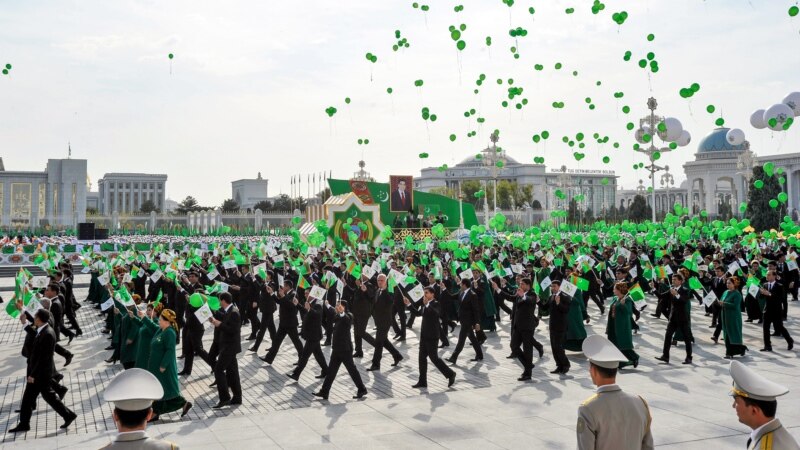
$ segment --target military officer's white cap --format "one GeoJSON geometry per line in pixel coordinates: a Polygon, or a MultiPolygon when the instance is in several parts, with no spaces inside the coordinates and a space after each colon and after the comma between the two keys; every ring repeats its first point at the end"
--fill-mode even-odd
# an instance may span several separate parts
{"type": "Polygon", "coordinates": [[[117,375],[109,384],[102,395],[105,401],[114,403],[116,408],[125,411],[137,411],[144,410],[152,406],[153,401],[162,399],[164,393],[163,389],[157,378],[152,374],[146,370],[135,368],[131,368],[117,375]]]}
{"type": "Polygon", "coordinates": [[[628,362],[628,359],[619,351],[615,345],[602,335],[595,334],[585,338],[582,344],[582,350],[591,363],[603,368],[614,369],[618,368],[620,362],[628,362]]]}
{"type": "Polygon", "coordinates": [[[731,391],[731,396],[738,396],[763,401],[774,401],[777,397],[789,393],[789,388],[770,381],[738,361],[732,361],[730,367],[730,373],[733,380],[733,387],[731,391]]]}

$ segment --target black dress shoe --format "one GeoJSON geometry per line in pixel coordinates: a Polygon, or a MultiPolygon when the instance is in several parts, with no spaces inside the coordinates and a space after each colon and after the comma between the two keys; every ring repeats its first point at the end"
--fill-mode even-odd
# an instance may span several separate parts
{"type": "Polygon", "coordinates": [[[771,348],[763,348],[759,350],[762,352],[773,352],[773,349],[771,348]]]}
{"type": "Polygon", "coordinates": [[[362,358],[363,356],[363,352],[357,352],[353,354],[353,358],[362,358]]]}
{"type": "Polygon", "coordinates": [[[478,362],[483,360],[483,357],[476,357],[470,360],[472,362],[478,362]]]}
{"type": "Polygon", "coordinates": [[[794,341],[792,340],[790,340],[788,344],[788,346],[787,350],[791,351],[792,350],[794,345],[794,341]]]}
{"type": "Polygon", "coordinates": [[[656,357],[655,359],[663,362],[667,364],[669,364],[669,359],[662,355],[663,356],[656,357]]]}
{"type": "Polygon", "coordinates": [[[187,401],[187,402],[184,403],[180,417],[184,417],[193,406],[193,404],[192,403],[187,401]]]}
{"type": "Polygon", "coordinates": [[[327,374],[323,372],[323,373],[320,374],[315,377],[317,379],[322,379],[326,378],[327,374]]]}
{"type": "Polygon", "coordinates": [[[544,349],[542,348],[537,348],[538,352],[539,358],[542,358],[544,353],[544,349]]]}
{"type": "Polygon", "coordinates": [[[456,374],[454,373],[449,377],[448,378],[448,388],[452,386],[455,382],[456,378],[456,374]]]}
{"type": "Polygon", "coordinates": [[[692,358],[690,357],[688,358],[686,358],[682,363],[682,364],[687,365],[692,364],[692,358]]]}
{"type": "Polygon", "coordinates": [[[7,432],[14,433],[26,432],[30,430],[30,426],[28,425],[19,425],[9,430],[7,432]]]}
{"type": "Polygon", "coordinates": [[[448,347],[450,346],[449,341],[448,343],[440,344],[438,348],[443,348],[448,347]]]}
{"type": "Polygon", "coordinates": [[[286,376],[296,381],[299,381],[299,375],[298,375],[293,372],[290,373],[286,376]]]}
{"type": "Polygon", "coordinates": [[[184,359],[185,357],[185,355],[181,355],[176,358],[178,359],[184,359]]]}
{"type": "Polygon", "coordinates": [[[256,352],[258,351],[258,347],[253,346],[253,347],[248,348],[248,351],[252,352],[256,352]]]}
{"type": "Polygon", "coordinates": [[[716,344],[718,344],[718,337],[713,337],[712,335],[711,340],[716,344]]]}
{"type": "Polygon", "coordinates": [[[569,372],[569,368],[562,368],[561,372],[559,373],[563,375],[564,375],[568,373],[569,372]]]}
{"type": "Polygon", "coordinates": [[[246,338],[247,341],[251,341],[256,339],[256,336],[255,335],[251,335],[246,338]]]}
{"type": "Polygon", "coordinates": [[[109,347],[104,348],[104,350],[114,350],[114,346],[112,345],[107,346],[109,347]]]}
{"type": "Polygon", "coordinates": [[[217,386],[217,382],[216,381],[212,382],[209,386],[210,387],[215,387],[217,386]]]}
{"type": "Polygon", "coordinates": [[[557,367],[557,368],[549,373],[554,374],[558,374],[562,372],[562,369],[559,367],[557,367]]]}
{"type": "Polygon", "coordinates": [[[320,398],[322,400],[328,400],[328,393],[316,392],[311,393],[316,397],[320,398]]]}
{"type": "Polygon", "coordinates": [[[527,381],[531,380],[531,375],[523,375],[517,379],[519,380],[517,381],[527,381]]]}
{"type": "Polygon", "coordinates": [[[405,336],[401,336],[401,337],[395,340],[398,342],[406,341],[406,337],[405,336]]]}
{"type": "Polygon", "coordinates": [[[265,355],[264,357],[259,357],[259,359],[266,363],[271,365],[272,363],[272,361],[267,359],[265,355]]]}
{"type": "Polygon", "coordinates": [[[78,415],[73,412],[72,412],[65,418],[65,422],[60,427],[60,429],[66,429],[76,420],[77,416],[78,415]]]}
{"type": "Polygon", "coordinates": [[[456,364],[457,359],[455,358],[450,357],[445,360],[454,365],[456,364]]]}
{"type": "Polygon", "coordinates": [[[64,387],[62,388],[64,389],[59,389],[57,392],[57,394],[59,398],[59,400],[63,400],[65,396],[68,391],[68,388],[64,387]]]}
{"type": "Polygon", "coordinates": [[[69,336],[68,340],[67,345],[70,345],[73,340],[75,336],[76,335],[71,335],[73,336],[69,336]]]}
{"type": "Polygon", "coordinates": [[[365,370],[370,371],[380,371],[380,366],[376,366],[375,365],[371,366],[367,369],[365,370]]]}
{"type": "Polygon", "coordinates": [[[359,399],[363,397],[367,394],[367,389],[365,388],[357,390],[357,394],[352,398],[355,399],[359,399]]]}
{"type": "Polygon", "coordinates": [[[419,382],[411,386],[413,388],[427,388],[427,384],[425,383],[421,383],[419,382]]]}
{"type": "Polygon", "coordinates": [[[231,405],[240,405],[242,404],[242,400],[243,399],[234,397],[230,402],[231,405]]]}
{"type": "Polygon", "coordinates": [[[770,335],[774,337],[776,336],[780,336],[780,334],[778,333],[774,333],[770,335]]]}
{"type": "Polygon", "coordinates": [[[212,409],[220,409],[224,407],[229,406],[231,401],[229,400],[220,400],[216,405],[212,406],[212,409]]]}
{"type": "Polygon", "coordinates": [[[187,376],[191,375],[191,372],[182,371],[177,374],[180,376],[187,376]]]}
{"type": "Polygon", "coordinates": [[[516,359],[518,356],[512,353],[512,354],[509,355],[505,358],[508,359],[516,359]]]}
{"type": "Polygon", "coordinates": [[[77,330],[76,334],[74,335],[78,336],[82,336],[83,335],[82,330],[77,330]]]}
{"type": "Polygon", "coordinates": [[[400,361],[404,359],[401,355],[400,357],[394,359],[394,361],[391,366],[393,367],[397,366],[400,362],[400,361]]]}
{"type": "Polygon", "coordinates": [[[75,355],[70,353],[65,359],[64,367],[68,366],[72,361],[74,356],[75,355]]]}

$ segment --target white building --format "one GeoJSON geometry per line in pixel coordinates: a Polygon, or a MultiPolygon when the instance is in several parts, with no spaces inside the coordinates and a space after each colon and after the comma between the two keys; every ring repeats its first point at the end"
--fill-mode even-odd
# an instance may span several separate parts
{"type": "Polygon", "coordinates": [[[132,213],[140,210],[142,203],[148,200],[152,201],[158,210],[163,210],[165,203],[165,192],[167,175],[161,174],[126,173],[107,173],[98,182],[101,214],[108,215],[114,212],[123,213],[132,213]]]}
{"type": "Polygon", "coordinates": [[[80,159],[49,159],[45,171],[6,171],[0,157],[0,224],[4,227],[30,228],[61,225],[72,227],[85,220],[86,202],[87,161],[80,159]]]}
{"type": "Polygon", "coordinates": [[[235,200],[241,209],[251,209],[259,202],[264,201],[269,199],[268,194],[268,180],[263,178],[260,171],[256,179],[242,179],[231,182],[232,192],[232,199],[235,200]]]}

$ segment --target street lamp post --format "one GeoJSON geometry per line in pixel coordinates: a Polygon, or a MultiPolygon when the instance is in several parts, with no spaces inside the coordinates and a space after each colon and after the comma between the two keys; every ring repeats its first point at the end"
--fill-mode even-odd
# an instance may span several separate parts
{"type": "MultiPolygon", "coordinates": [[[[483,154],[482,158],[484,166],[488,169],[492,179],[494,180],[494,187],[493,198],[495,211],[497,208],[497,179],[507,162],[503,148],[498,148],[496,144],[499,140],[499,135],[496,131],[490,135],[490,140],[492,144],[482,151],[483,154]]],[[[487,225],[489,221],[488,212],[488,199],[486,200],[487,206],[484,211],[485,213],[485,222],[487,225]]]]}
{"type": "Polygon", "coordinates": [[[746,150],[737,157],[737,168],[740,171],[736,173],[742,176],[745,182],[742,191],[743,199],[747,198],[750,180],[752,179],[753,174],[752,170],[756,162],[753,153],[749,148],[749,143],[746,150]]]}
{"type": "Polygon", "coordinates": [[[459,188],[459,192],[458,194],[460,213],[460,219],[459,230],[464,230],[464,226],[463,205],[463,200],[464,196],[462,191],[461,188],[461,183],[460,179],[458,184],[459,188]]]}
{"type": "Polygon", "coordinates": [[[650,110],[650,114],[640,120],[640,126],[636,133],[637,139],[641,142],[648,143],[644,136],[649,134],[649,146],[645,148],[640,147],[636,150],[644,154],[648,157],[650,164],[644,167],[650,172],[649,177],[651,181],[651,202],[652,220],[654,223],[656,219],[655,196],[655,173],[666,168],[655,164],[657,159],[656,154],[660,155],[671,151],[672,149],[668,147],[657,147],[655,144],[655,136],[657,135],[665,141],[666,133],[658,130],[658,125],[664,122],[665,118],[654,114],[657,107],[657,102],[655,98],[650,97],[647,102],[648,109],[650,110]]]}
{"type": "Polygon", "coordinates": [[[665,166],[665,173],[661,177],[660,182],[661,186],[666,188],[666,194],[667,202],[664,209],[665,209],[665,216],[667,212],[667,207],[670,206],[670,199],[669,195],[671,185],[674,186],[674,179],[673,175],[669,173],[669,166],[665,166]]]}

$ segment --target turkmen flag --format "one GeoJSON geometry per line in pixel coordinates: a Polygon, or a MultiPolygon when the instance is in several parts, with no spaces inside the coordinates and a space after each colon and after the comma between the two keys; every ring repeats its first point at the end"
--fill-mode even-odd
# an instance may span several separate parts
{"type": "Polygon", "coordinates": [[[654,271],[655,279],[663,279],[667,277],[667,275],[666,270],[664,266],[657,266],[654,271]]]}
{"type": "Polygon", "coordinates": [[[8,302],[6,307],[5,309],[8,314],[13,318],[16,319],[19,317],[20,313],[16,306],[16,297],[12,297],[8,302]]]}
{"type": "Polygon", "coordinates": [[[156,308],[160,303],[162,299],[163,295],[163,290],[159,290],[159,291],[158,295],[156,299],[153,303],[153,308],[156,308]]]}
{"type": "Polygon", "coordinates": [[[570,282],[576,286],[579,290],[584,291],[588,291],[589,287],[589,281],[585,279],[572,275],[571,278],[570,282]]]}
{"type": "Polygon", "coordinates": [[[637,283],[633,285],[629,291],[629,295],[635,302],[638,301],[644,300],[645,296],[645,294],[638,283],[637,283]]]}
{"type": "Polygon", "coordinates": [[[388,280],[388,290],[390,293],[394,293],[395,289],[395,288],[397,285],[396,280],[395,282],[394,277],[389,277],[388,280]]]}
{"type": "Polygon", "coordinates": [[[689,278],[689,286],[692,290],[703,289],[704,289],[702,284],[696,277],[693,277],[689,278]]]}
{"type": "Polygon", "coordinates": [[[308,289],[310,286],[310,284],[302,274],[301,274],[298,281],[298,288],[308,289]]]}

